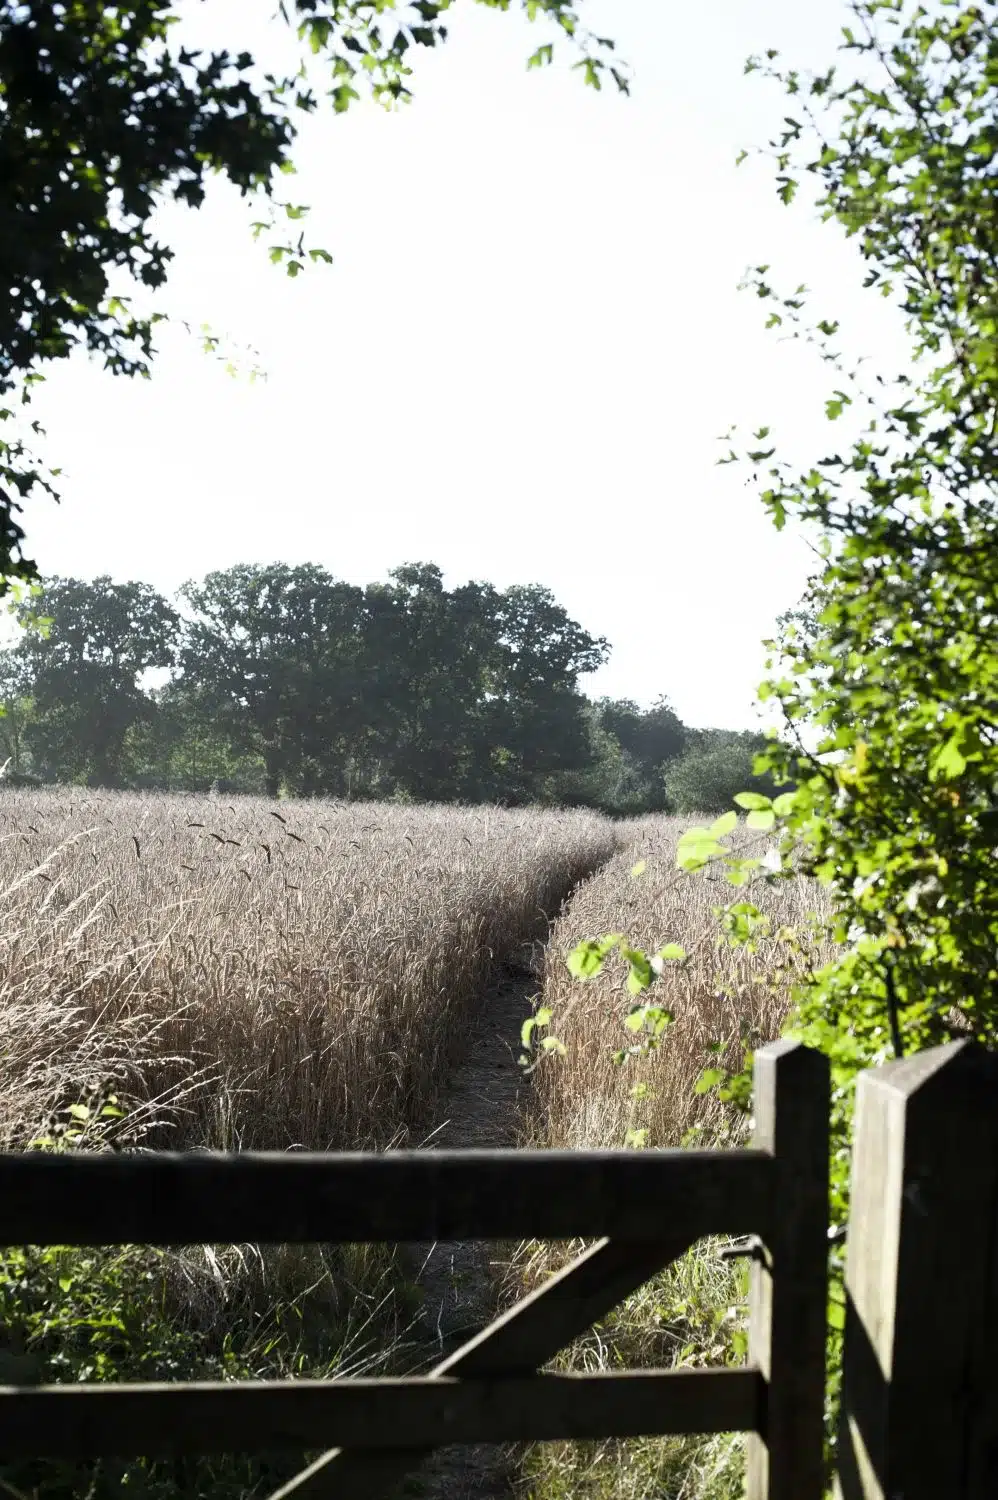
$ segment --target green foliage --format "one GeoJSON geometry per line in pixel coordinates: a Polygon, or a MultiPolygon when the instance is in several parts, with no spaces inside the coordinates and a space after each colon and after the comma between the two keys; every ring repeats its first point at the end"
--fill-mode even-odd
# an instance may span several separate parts
{"type": "Polygon", "coordinates": [[[518,586],[502,592],[480,582],[446,591],[439,569],[428,563],[395,568],[387,583],[360,589],[338,582],[318,566],[235,567],[183,590],[191,615],[184,632],[181,682],[241,750],[258,755],[264,764],[266,788],[338,795],[408,796],[414,799],[531,801],[552,774],[586,761],[587,749],[576,677],[604,660],[605,642],[593,640],[542,588],[518,586]]]}
{"type": "MultiPolygon", "coordinates": [[[[362,1340],[371,1338],[375,1347],[390,1347],[392,1297],[353,1291],[348,1263],[332,1265],[317,1251],[289,1296],[279,1284],[268,1288],[264,1313],[251,1295],[234,1296],[217,1253],[206,1246],[202,1266],[194,1256],[143,1246],[99,1247],[31,1246],[0,1249],[0,1382],[11,1385],[87,1381],[180,1381],[307,1377],[331,1379],[351,1360],[373,1358],[362,1340]],[[360,1316],[349,1308],[355,1294],[360,1316]]],[[[211,1495],[230,1500],[265,1491],[297,1474],[311,1455],[284,1450],[280,1453],[167,1460],[0,1460],[0,1493],[43,1500],[116,1500],[123,1492],[149,1500],[176,1500],[177,1495],[211,1495]]],[[[109,1142],[131,1144],[139,1138],[113,1094],[66,1106],[31,1147],[44,1150],[106,1149],[109,1142]]],[[[372,1287],[384,1273],[384,1268],[375,1262],[363,1268],[372,1287]]]]}
{"type": "MultiPolygon", "coordinates": [[[[617,951],[626,964],[626,987],[629,994],[640,1002],[631,1007],[623,1022],[625,1028],[631,1035],[630,1043],[613,1054],[618,1065],[635,1056],[643,1056],[657,1049],[674,1020],[673,1012],[641,998],[669,964],[685,961],[687,954],[680,944],[668,943],[652,954],[629,945],[622,934],[609,934],[598,939],[582,940],[568,955],[566,961],[570,973],[578,979],[587,980],[600,974],[612,952],[617,951]]],[[[643,1140],[629,1139],[627,1145],[643,1144],[643,1140]]]]}
{"type": "Polygon", "coordinates": [[[584,715],[589,745],[588,762],[579,769],[560,774],[550,789],[550,800],[567,805],[586,805],[615,816],[635,816],[667,809],[668,804],[662,778],[664,769],[682,753],[690,734],[664,696],[659,698],[648,710],[629,700],[601,699],[587,706],[584,715]]]}
{"type": "Polygon", "coordinates": [[[500,590],[479,581],[448,590],[433,564],[410,564],[393,570],[387,581],[362,588],[340,582],[319,565],[238,565],[184,586],[176,608],[144,584],[55,579],[21,593],[10,609],[24,630],[17,647],[0,652],[0,748],[9,775],[107,785],[204,791],[217,780],[243,792],[523,804],[588,805],[613,815],[635,816],[666,805],[662,769],[682,764],[682,746],[758,744],[757,738],[732,732],[687,730],[663,697],[645,711],[627,700],[590,703],[578,692],[578,678],[603,663],[609,647],[576,624],[545,588],[535,585],[500,590]],[[153,670],[170,678],[154,688],[148,677],[153,670]]]}
{"type": "Polygon", "coordinates": [[[528,1072],[532,1071],[540,1057],[546,1054],[565,1055],[566,1050],[563,1043],[550,1033],[538,1038],[534,1034],[539,1031],[546,1031],[552,1019],[552,1012],[549,1007],[539,1006],[533,1015],[525,1020],[521,1028],[521,1041],[524,1051],[519,1060],[522,1067],[528,1072]]]}
{"type": "Polygon", "coordinates": [[[51,779],[206,790],[217,779],[251,792],[519,803],[552,800],[557,781],[591,762],[585,701],[577,691],[577,678],[605,660],[606,643],[592,638],[538,585],[499,590],[480,582],[446,590],[438,567],[408,564],[365,590],[336,580],[321,567],[274,565],[232,567],[181,590],[182,616],[144,584],[54,580],[17,614],[25,625],[43,608],[51,613],[48,631],[32,630],[0,657],[0,744],[16,775],[31,769],[51,779]],[[170,671],[173,676],[161,687],[148,686],[150,670],[170,671]]]}
{"type": "MultiPolygon", "coordinates": [[[[998,276],[992,251],[998,76],[994,63],[994,7],[955,6],[933,13],[913,5],[854,0],[857,28],[841,49],[861,59],[860,75],[811,78],[767,69],[795,100],[796,117],[773,145],[779,171],[815,181],[819,210],[855,237],[868,267],[866,285],[901,304],[917,364],[868,389],[837,353],[833,320],[804,325],[800,297],[782,298],[783,317],[796,336],[810,339],[841,378],[827,415],[840,418],[847,400],[858,417],[853,439],[801,473],[784,460],[769,464],[763,498],[772,515],[817,524],[826,539],[826,563],[800,618],[776,640],[766,696],[782,710],[795,751],[774,743],[767,756],[771,772],[798,778],[793,800],[780,808],[784,850],[803,848],[806,866],[833,889],[839,956],[798,999],[795,1031],[833,1056],[838,1134],[837,1212],[842,1213],[850,1089],[857,1069],[965,1033],[996,1043],[998,892],[993,876],[998,816],[998,537],[996,531],[998,388],[998,276]]],[[[775,299],[762,267],[752,279],[759,295],[775,299]]]]}
{"type": "Polygon", "coordinates": [[[42,608],[50,622],[44,634],[27,628],[16,647],[0,656],[0,690],[4,711],[0,724],[15,771],[27,760],[42,772],[57,766],[65,777],[101,786],[121,785],[125,774],[126,746],[130,734],[154,715],[154,705],[142,683],[146,672],[173,664],[179,619],[172,607],[148,585],[136,583],[115,584],[106,576],[90,582],[53,578],[38,590],[38,598],[14,610],[21,623],[29,626],[42,608]]]}
{"type": "Polygon", "coordinates": [[[240,566],[210,574],[202,583],[188,583],[180,593],[187,611],[180,654],[180,700],[196,712],[198,722],[224,731],[234,751],[257,755],[263,761],[266,791],[276,797],[282,783],[308,776],[309,761],[322,753],[334,762],[359,727],[362,663],[357,639],[364,591],[335,580],[319,565],[240,566]]]}
{"type": "Polygon", "coordinates": [[[150,715],[133,728],[126,743],[127,783],[132,788],[202,792],[210,790],[263,794],[265,770],[261,756],[243,746],[209,694],[195,684],[174,679],[150,693],[152,704],[150,715]]]}
{"type": "Polygon", "coordinates": [[[664,769],[664,791],[670,810],[680,814],[697,813],[719,813],[730,807],[736,793],[751,789],[763,796],[772,796],[776,789],[772,776],[755,772],[755,760],[768,744],[762,735],[713,730],[690,732],[686,750],[664,769]]]}
{"type": "MultiPolygon", "coordinates": [[[[48,364],[84,347],[117,375],[148,375],[155,356],[156,301],[174,252],[153,232],[152,213],[163,201],[201,207],[210,175],[220,174],[260,205],[252,233],[273,235],[268,257],[291,277],[332,256],[282,225],[301,220],[308,210],[279,196],[284,175],[294,171],[292,153],[300,117],[317,111],[322,99],[338,115],[366,91],[386,107],[408,98],[409,48],[437,46],[448,37],[444,17],[453,0],[420,0],[398,5],[381,0],[280,0],[279,15],[295,30],[303,52],[301,68],[284,78],[262,73],[249,52],[197,53],[171,42],[181,7],[173,0],[133,0],[111,7],[85,0],[55,6],[48,0],[0,0],[0,178],[7,184],[0,255],[4,296],[0,314],[0,398],[12,402],[0,414],[0,548],[0,592],[12,579],[34,579],[37,565],[22,552],[21,503],[37,486],[55,496],[58,470],[46,471],[27,448],[18,413],[48,364]]],[[[549,19],[577,53],[585,82],[598,88],[607,75],[625,92],[629,84],[622,66],[613,62],[613,41],[585,31],[570,0],[522,0],[530,19],[549,19]]],[[[544,43],[529,61],[551,61],[555,43],[544,43]]],[[[510,0],[478,0],[494,9],[508,10],[510,0]]],[[[208,331],[206,348],[219,344],[208,331]]]]}
{"type": "MultiPolygon", "coordinates": [[[[788,202],[804,179],[816,181],[819,211],[855,238],[868,267],[866,286],[900,303],[912,343],[912,363],[890,380],[880,375],[869,390],[836,349],[837,321],[803,322],[804,287],[779,298],[758,266],[746,283],[775,307],[768,324],[814,345],[839,381],[824,407],[829,421],[857,423],[837,448],[803,470],[777,457],[776,445],[728,455],[745,462],[776,527],[805,522],[823,536],[824,567],[800,609],[782,622],[761,696],[783,713],[786,731],[759,756],[758,769],[793,788],[766,805],[757,795],[738,799],[761,830],[777,829],[767,870],[732,851],[719,827],[694,831],[677,851],[680,865],[692,870],[722,860],[731,879],[785,878],[811,873],[830,888],[835,959],[794,987],[791,1033],[831,1056],[833,1087],[832,1220],[840,1225],[847,1215],[852,1093],[858,1071],[961,1035],[998,1045],[998,887],[993,876],[998,833],[998,362],[998,270],[993,253],[998,100],[994,4],[927,8],[905,0],[852,0],[858,31],[846,30],[843,52],[860,56],[860,74],[842,79],[838,68],[813,78],[765,67],[792,98],[795,114],[772,145],[779,195],[788,202]]],[[[829,1438],[833,1427],[844,1318],[841,1253],[833,1248],[833,1285],[829,1311],[829,1438]]],[[[750,902],[735,902],[722,915],[727,938],[751,946],[761,917],[750,902]]],[[[750,1080],[711,1066],[699,1081],[747,1107],[750,1080]]]]}

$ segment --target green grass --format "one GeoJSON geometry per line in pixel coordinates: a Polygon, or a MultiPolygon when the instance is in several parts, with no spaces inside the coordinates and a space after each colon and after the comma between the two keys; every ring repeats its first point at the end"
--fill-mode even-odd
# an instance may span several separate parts
{"type": "MultiPolygon", "coordinates": [[[[193,1247],[179,1252],[124,1245],[104,1248],[31,1247],[0,1252],[0,1380],[15,1382],[222,1380],[336,1376],[391,1372],[406,1362],[404,1330],[412,1314],[411,1292],[392,1253],[378,1247],[193,1247]]],[[[177,1495],[211,1495],[214,1500],[238,1500],[266,1493],[295,1474],[314,1454],[288,1452],[164,1461],[145,1459],[76,1463],[36,1460],[0,1464],[0,1500],[111,1500],[122,1495],[146,1500],[176,1500],[177,1495]]]]}
{"type": "MultiPolygon", "coordinates": [[[[744,1352],[746,1276],[741,1264],[720,1259],[721,1240],[699,1245],[619,1305],[606,1319],[559,1357],[551,1368],[597,1371],[630,1368],[688,1368],[739,1363],[744,1352]]],[[[526,1454],[523,1470],[525,1491],[531,1500],[739,1500],[743,1492],[744,1439],[738,1434],[531,1445],[526,1454]]]]}

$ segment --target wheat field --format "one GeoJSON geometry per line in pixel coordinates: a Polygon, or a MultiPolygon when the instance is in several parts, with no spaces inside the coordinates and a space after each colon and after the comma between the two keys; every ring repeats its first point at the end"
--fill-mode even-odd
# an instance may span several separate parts
{"type": "MultiPolygon", "coordinates": [[[[777,1037],[787,1015],[792,979],[831,956],[818,947],[792,952],[779,936],[781,928],[805,931],[809,912],[824,909],[824,893],[812,881],[755,882],[749,891],[737,891],[716,871],[689,873],[676,868],[675,849],[681,832],[697,819],[656,816],[634,821],[621,829],[622,849],[580,885],[553,927],[546,952],[542,998],[552,1014],[549,1030],[565,1047],[565,1055],[546,1055],[535,1071],[534,1134],[543,1144],[574,1148],[623,1146],[628,1129],[646,1130],[649,1146],[679,1146],[694,1129],[709,1139],[733,1123],[713,1093],[695,1094],[696,1081],[710,1062],[740,1068],[745,1050],[777,1037]],[[677,942],[688,955],[682,963],[669,964],[645,998],[670,1010],[675,1018],[656,1053],[618,1065],[613,1056],[636,1040],[622,1024],[635,999],[626,991],[627,964],[615,954],[597,977],[581,982],[570,974],[565,959],[578,942],[621,931],[634,947],[652,950],[677,942]],[[715,908],[744,898],[755,902],[770,920],[772,930],[754,952],[724,944],[715,908]]],[[[745,844],[753,837],[740,830],[738,840],[745,844]]]]}
{"type": "MultiPolygon", "coordinates": [[[[96,793],[65,788],[0,793],[0,1021],[5,1087],[0,1097],[0,1148],[22,1147],[78,1102],[115,1094],[126,1111],[80,1142],[225,1149],[376,1148],[416,1140],[457,1054],[473,1007],[501,965],[546,939],[539,995],[564,1054],[545,1053],[535,1068],[523,1143],[576,1148],[621,1146],[635,1130],[652,1146],[741,1138],[744,1123],[694,1083],[708,1060],[739,1064],[746,1048],[779,1034],[794,974],[825,957],[819,949],[792,952],[774,935],[783,925],[801,928],[821,897],[806,881],[761,886],[748,892],[771,916],[774,932],[753,954],[719,944],[716,908],[735,894],[724,882],[675,870],[675,841],[692,819],[653,817],[615,825],[593,813],[96,793]],[[626,965],[615,957],[593,981],[573,980],[564,961],[576,943],[614,930],[642,948],[677,941],[688,953],[649,993],[676,1016],[656,1053],[618,1065],[613,1054],[628,1043],[626,965]]],[[[127,1271],[138,1329],[154,1304],[209,1373],[235,1347],[244,1371],[282,1374],[392,1368],[407,1348],[406,1291],[393,1256],[367,1251],[357,1262],[311,1249],[204,1248],[172,1256],[91,1257],[67,1278],[109,1296],[127,1271]]],[[[736,1270],[706,1244],[642,1289],[558,1359],[559,1366],[589,1369],[727,1360],[741,1316],[736,1270]]],[[[538,1445],[526,1453],[525,1482],[536,1500],[639,1500],[650,1492],[680,1500],[732,1500],[741,1490],[738,1440],[668,1438],[627,1443],[538,1445]]],[[[508,1269],[508,1295],[540,1282],[574,1247],[521,1246],[508,1269]]],[[[38,1349],[64,1335],[32,1333],[38,1349]]],[[[141,1337],[128,1357],[145,1359],[141,1337]]]]}
{"type": "MultiPolygon", "coordinates": [[[[742,1143],[748,1122],[711,1092],[697,1093],[695,1085],[709,1064],[740,1068],[746,1050],[778,1037],[787,1017],[793,980],[832,955],[809,936],[808,915],[826,910],[824,891],[803,878],[736,891],[717,872],[686,873],[676,868],[675,849],[681,832],[701,819],[658,816],[641,819],[621,829],[622,848],[578,888],[553,927],[546,953],[541,1000],[552,1013],[547,1031],[566,1049],[543,1054],[535,1067],[529,1136],[532,1144],[576,1149],[621,1147],[636,1130],[650,1147],[742,1143]],[[565,959],[578,942],[623,931],[633,946],[650,950],[675,942],[687,951],[685,962],[668,965],[644,998],[668,1008],[675,1018],[655,1052],[616,1063],[613,1056],[636,1040],[622,1022],[636,1001],[626,990],[627,964],[616,954],[597,977],[581,982],[570,974],[565,959]],[[723,943],[715,908],[742,899],[752,900],[769,916],[771,928],[754,953],[723,943]],[[805,938],[798,951],[783,941],[780,929],[793,927],[805,938]]],[[[716,1365],[738,1359],[745,1318],[744,1265],[720,1257],[721,1242],[703,1242],[617,1307],[594,1331],[575,1342],[554,1364],[561,1369],[605,1370],[716,1365]]],[[[524,1458],[526,1486],[536,1500],[737,1500],[743,1491],[742,1438],[723,1435],[532,1445],[524,1458]]],[[[581,1247],[522,1246],[514,1262],[509,1296],[536,1285],[581,1247]]],[[[741,829],[735,839],[744,846],[753,838],[741,829]]]]}
{"type": "Polygon", "coordinates": [[[127,1138],[180,1148],[311,1149],[378,1147],[402,1140],[424,1118],[461,1035],[464,1018],[493,971],[525,941],[542,937],[572,886],[612,856],[618,838],[612,826],[594,813],[310,802],[60,790],[4,792],[0,801],[0,1022],[5,1082],[0,1109],[0,1143],[24,1144],[55,1108],[112,1088],[128,1104],[127,1138]]]}

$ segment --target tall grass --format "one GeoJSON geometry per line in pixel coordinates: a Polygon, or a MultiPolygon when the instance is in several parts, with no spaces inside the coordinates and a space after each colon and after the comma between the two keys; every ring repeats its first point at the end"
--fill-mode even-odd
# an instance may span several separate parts
{"type": "Polygon", "coordinates": [[[778,1036],[787,1013],[790,981],[810,963],[824,961],[821,952],[793,954],[779,936],[781,928],[803,929],[822,896],[815,884],[802,880],[754,885],[748,895],[771,919],[771,936],[761,938],[755,952],[722,943],[715,908],[744,896],[712,872],[690,874],[675,868],[675,849],[680,833],[696,819],[660,816],[635,821],[626,828],[626,846],[580,886],[554,926],[544,959],[543,1002],[554,1014],[549,1029],[565,1046],[565,1056],[549,1056],[535,1074],[536,1128],[547,1145],[576,1148],[624,1145],[627,1129],[646,1129],[649,1146],[679,1145],[694,1130],[708,1137],[732,1125],[714,1093],[694,1094],[695,1083],[710,1060],[708,1046],[720,1047],[715,1057],[729,1066],[740,1067],[746,1049],[778,1036]],[[602,974],[581,984],[570,975],[565,958],[578,941],[623,931],[633,946],[654,950],[669,942],[679,943],[688,955],[683,963],[669,964],[649,995],[672,1012],[675,1019],[659,1051],[620,1067],[613,1054],[635,1040],[622,1024],[635,999],[626,990],[627,967],[621,958],[611,957],[602,974]]]}
{"type": "Polygon", "coordinates": [[[148,1143],[180,1147],[317,1149],[379,1147],[403,1138],[424,1119],[460,1040],[466,1012],[490,974],[526,940],[541,935],[571,887],[612,854],[617,839],[611,825],[593,814],[312,802],[296,803],[130,794],[98,795],[62,790],[5,792],[0,801],[0,1020],[5,1086],[0,1098],[0,1143],[21,1143],[51,1109],[89,1089],[112,1086],[131,1101],[131,1126],[145,1125],[148,1143]]]}
{"type": "MultiPolygon", "coordinates": [[[[729,884],[702,873],[693,876],[675,869],[675,847],[680,833],[697,819],[656,817],[630,824],[623,849],[579,888],[554,926],[546,954],[542,999],[553,1014],[548,1031],[564,1045],[564,1055],[545,1054],[536,1069],[531,1135],[534,1144],[583,1149],[623,1146],[630,1130],[646,1131],[649,1148],[743,1141],[746,1123],[711,1092],[695,1092],[697,1081],[710,1062],[740,1067],[746,1050],[778,1036],[786,1018],[792,977],[831,956],[806,944],[797,953],[778,937],[782,927],[806,931],[808,914],[823,906],[821,889],[803,880],[754,887],[747,895],[769,915],[772,932],[751,952],[722,943],[715,908],[739,897],[729,884]],[[578,941],[624,931],[633,945],[652,950],[674,941],[687,951],[685,962],[668,966],[650,994],[676,1017],[658,1050],[619,1066],[613,1056],[635,1040],[622,1021],[635,1002],[626,989],[626,964],[610,960],[601,975],[582,983],[572,978],[564,960],[578,941]]],[[[738,1362],[744,1350],[744,1271],[719,1255],[721,1242],[704,1242],[629,1298],[596,1328],[559,1357],[558,1367],[595,1370],[738,1362]]],[[[603,1443],[534,1445],[525,1456],[525,1481],[532,1500],[735,1500],[742,1494],[742,1439],[722,1437],[674,1437],[603,1443]]],[[[558,1262],[549,1248],[522,1248],[517,1267],[520,1281],[536,1285],[558,1262]]]]}

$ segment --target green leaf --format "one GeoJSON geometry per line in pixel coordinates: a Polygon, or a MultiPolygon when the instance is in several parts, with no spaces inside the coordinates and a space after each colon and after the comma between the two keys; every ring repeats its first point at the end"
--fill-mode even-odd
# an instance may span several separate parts
{"type": "Polygon", "coordinates": [[[524,1021],[521,1027],[521,1043],[525,1048],[530,1049],[532,1036],[535,1029],[547,1027],[551,1021],[553,1012],[549,1007],[542,1006],[537,1009],[535,1013],[524,1021]]]}
{"type": "Polygon", "coordinates": [[[947,740],[934,755],[930,764],[929,776],[931,781],[956,779],[964,774],[968,763],[961,750],[962,734],[955,734],[947,740]]]}
{"type": "Polygon", "coordinates": [[[632,867],[630,872],[632,877],[637,878],[644,874],[647,868],[647,860],[641,859],[632,867]]]}
{"type": "Polygon", "coordinates": [[[718,839],[729,834],[737,827],[738,817],[736,811],[729,811],[717,818],[711,826],[709,832],[712,838],[718,839]]]}
{"type": "Polygon", "coordinates": [[[599,974],[609,953],[623,941],[624,934],[613,934],[597,940],[584,940],[573,949],[566,960],[569,971],[577,978],[587,979],[599,974]]]}
{"type": "Polygon", "coordinates": [[[703,841],[686,845],[681,844],[677,847],[676,862],[678,867],[687,871],[694,872],[702,868],[712,860],[721,850],[721,846],[715,841],[703,841]]]}
{"type": "Polygon", "coordinates": [[[701,1073],[694,1086],[694,1092],[699,1095],[705,1094],[724,1082],[726,1075],[723,1069],[711,1068],[705,1070],[701,1073]]]}
{"type": "Polygon", "coordinates": [[[740,808],[751,810],[764,810],[772,807],[771,799],[758,793],[745,792],[736,794],[733,800],[740,808]]]}
{"type": "Polygon", "coordinates": [[[776,820],[776,815],[772,808],[762,810],[754,810],[747,815],[746,822],[748,828],[757,831],[767,831],[773,828],[776,820]]]}
{"type": "Polygon", "coordinates": [[[648,955],[641,950],[622,948],[621,952],[629,966],[627,988],[631,994],[638,994],[650,986],[656,976],[648,955]]]}
{"type": "Polygon", "coordinates": [[[678,961],[685,959],[687,955],[685,949],[680,945],[676,943],[668,943],[658,950],[657,957],[663,960],[678,961]]]}

